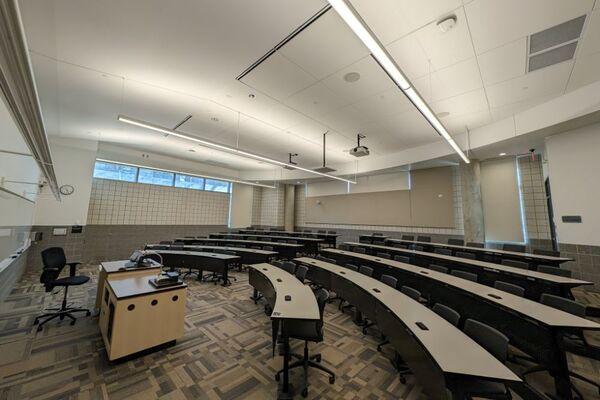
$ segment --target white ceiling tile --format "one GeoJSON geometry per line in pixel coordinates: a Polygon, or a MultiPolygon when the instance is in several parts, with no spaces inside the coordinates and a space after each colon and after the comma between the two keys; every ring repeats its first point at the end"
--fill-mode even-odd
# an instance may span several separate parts
{"type": "Polygon", "coordinates": [[[411,79],[417,78],[427,74],[432,69],[429,64],[427,56],[416,38],[414,34],[403,37],[391,43],[386,47],[391,56],[392,56],[402,71],[411,79]]]}
{"type": "Polygon", "coordinates": [[[319,120],[333,129],[348,137],[353,137],[353,135],[359,132],[361,127],[365,125],[373,119],[369,114],[359,107],[355,105],[350,105],[320,117],[319,120]]]}
{"type": "Polygon", "coordinates": [[[430,104],[432,109],[435,113],[448,112],[451,114],[445,118],[452,118],[481,111],[488,110],[488,105],[484,90],[482,89],[476,89],[476,90],[453,97],[430,104]]]}
{"type": "Polygon", "coordinates": [[[552,99],[556,95],[549,95],[547,96],[536,97],[529,99],[513,103],[508,104],[498,107],[493,108],[490,110],[494,121],[497,121],[521,112],[552,99]]]}
{"type": "Polygon", "coordinates": [[[287,59],[281,53],[274,53],[241,80],[253,88],[273,97],[280,100],[284,99],[301,90],[315,83],[315,79],[295,64],[287,59]]]}
{"type": "Polygon", "coordinates": [[[584,37],[580,42],[578,46],[579,47],[577,55],[578,57],[595,53],[600,52],[600,9],[595,9],[588,17],[584,29],[583,33],[584,37]]]}
{"type": "Polygon", "coordinates": [[[381,121],[380,124],[386,132],[390,133],[384,136],[386,140],[397,140],[401,142],[404,147],[412,147],[439,140],[439,136],[437,133],[415,107],[401,114],[390,117],[381,121]]]}
{"type": "Polygon", "coordinates": [[[315,117],[328,113],[343,106],[349,102],[343,97],[335,93],[322,83],[316,83],[308,88],[297,93],[284,101],[285,104],[298,111],[307,115],[315,117]]]}
{"type": "Polygon", "coordinates": [[[472,130],[487,124],[491,122],[492,118],[489,110],[488,109],[458,116],[453,116],[451,115],[446,118],[440,119],[449,132],[453,135],[464,133],[466,129],[472,130]]]}
{"type": "Polygon", "coordinates": [[[600,80],[600,52],[594,54],[583,56],[576,59],[574,68],[568,84],[568,90],[570,91],[591,83],[600,80]]]}
{"type": "Polygon", "coordinates": [[[476,59],[472,59],[461,62],[440,70],[433,72],[430,77],[426,76],[418,79],[413,82],[414,86],[418,89],[422,96],[428,101],[437,101],[451,97],[477,89],[482,87],[482,84],[476,59]]]}
{"type": "Polygon", "coordinates": [[[371,57],[367,57],[354,64],[330,76],[322,81],[325,85],[349,102],[354,102],[377,93],[379,93],[394,86],[390,78],[371,57]],[[353,82],[346,82],[343,77],[349,72],[358,72],[360,75],[360,80],[353,82]]]}
{"type": "Polygon", "coordinates": [[[565,89],[573,64],[572,60],[549,67],[541,69],[514,79],[490,86],[486,88],[490,107],[495,108],[508,104],[533,98],[553,94],[562,94],[565,89]]]}
{"type": "Polygon", "coordinates": [[[524,37],[481,54],[478,57],[479,64],[484,84],[487,86],[521,76],[526,73],[527,43],[527,39],[524,37]]]}
{"type": "MultiPolygon", "coordinates": [[[[474,52],[468,27],[463,8],[461,6],[455,13],[457,20],[456,24],[453,29],[445,33],[440,30],[437,25],[437,21],[431,23],[420,29],[413,34],[423,47],[426,54],[432,65],[432,70],[437,70],[474,57],[474,52]]],[[[416,4],[428,3],[426,2],[413,2],[416,4]]]]}
{"type": "Polygon", "coordinates": [[[476,52],[480,53],[497,47],[588,13],[594,4],[594,0],[579,0],[575,1],[553,0],[529,0],[525,1],[519,0],[477,0],[465,5],[465,8],[476,52]]]}
{"type": "Polygon", "coordinates": [[[321,79],[355,62],[369,54],[367,49],[334,10],[330,10],[280,49],[281,53],[318,79],[321,79]]]}
{"type": "Polygon", "coordinates": [[[352,105],[367,116],[369,121],[374,121],[393,115],[399,114],[406,111],[410,108],[414,107],[401,90],[395,86],[393,88],[384,92],[371,96],[352,105]]]}
{"type": "Polygon", "coordinates": [[[381,42],[385,45],[411,32],[414,28],[413,23],[406,14],[402,3],[396,0],[380,0],[376,1],[370,0],[353,0],[352,4],[381,42]]]}

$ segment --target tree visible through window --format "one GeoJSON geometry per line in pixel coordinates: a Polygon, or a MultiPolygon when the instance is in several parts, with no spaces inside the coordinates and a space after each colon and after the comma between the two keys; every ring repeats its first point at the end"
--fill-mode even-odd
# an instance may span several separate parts
{"type": "Polygon", "coordinates": [[[137,172],[138,168],[136,167],[126,165],[102,162],[100,161],[96,161],[93,176],[95,178],[108,179],[124,181],[131,182],[135,182],[137,177],[137,172]]]}
{"type": "Polygon", "coordinates": [[[210,191],[221,192],[225,192],[225,193],[229,192],[229,182],[211,179],[206,179],[205,184],[205,190],[210,191]]]}
{"type": "Polygon", "coordinates": [[[140,168],[138,175],[138,183],[144,183],[158,185],[169,186],[173,186],[174,174],[170,172],[163,171],[150,169],[140,168]]]}

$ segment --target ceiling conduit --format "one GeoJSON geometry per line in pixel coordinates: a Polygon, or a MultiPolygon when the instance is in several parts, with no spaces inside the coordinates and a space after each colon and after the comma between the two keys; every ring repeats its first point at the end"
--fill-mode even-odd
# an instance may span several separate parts
{"type": "Polygon", "coordinates": [[[35,159],[49,186],[56,199],[60,201],[60,196],[48,141],[43,122],[42,115],[20,15],[19,9],[16,0],[0,1],[0,89],[7,107],[31,152],[31,156],[35,159]]]}

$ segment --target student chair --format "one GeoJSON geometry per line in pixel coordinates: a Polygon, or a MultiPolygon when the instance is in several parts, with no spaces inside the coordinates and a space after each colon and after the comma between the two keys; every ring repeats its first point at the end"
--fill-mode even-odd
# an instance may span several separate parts
{"type": "Polygon", "coordinates": [[[554,275],[566,277],[570,278],[572,276],[572,272],[569,270],[561,268],[550,266],[542,265],[538,265],[537,272],[546,273],[554,275]]]}
{"type": "Polygon", "coordinates": [[[451,275],[464,279],[474,282],[477,282],[478,278],[477,274],[471,273],[465,271],[457,270],[451,270],[451,275]]]}
{"type": "Polygon", "coordinates": [[[502,265],[514,267],[522,269],[529,269],[529,264],[525,262],[515,260],[507,259],[503,259],[501,262],[502,265]]]}
{"type": "Polygon", "coordinates": [[[71,320],[70,324],[74,325],[76,321],[74,313],[85,312],[86,316],[90,316],[91,314],[89,309],[80,308],[67,306],[68,290],[69,286],[77,286],[82,285],[88,282],[90,278],[82,275],[76,275],[76,270],[80,262],[67,262],[63,249],[59,247],[50,247],[41,252],[43,267],[39,282],[44,285],[46,292],[51,292],[56,287],[64,287],[64,293],[62,302],[60,308],[50,308],[46,310],[51,312],[44,313],[35,318],[34,323],[37,327],[38,332],[42,330],[44,325],[50,321],[58,318],[62,321],[65,317],[71,320]],[[68,265],[69,267],[69,277],[59,277],[63,269],[68,265]]]}
{"type": "Polygon", "coordinates": [[[464,240],[462,239],[449,238],[447,241],[447,244],[451,245],[464,246],[464,240]]]}
{"type": "Polygon", "coordinates": [[[410,258],[406,256],[396,255],[393,258],[394,261],[400,262],[408,264],[410,264],[410,258]]]}
{"type": "Polygon", "coordinates": [[[525,291],[525,289],[521,286],[502,281],[495,281],[494,284],[494,288],[498,289],[503,291],[520,297],[524,297],[525,291]]]}
{"type": "Polygon", "coordinates": [[[452,256],[452,250],[443,248],[436,248],[435,250],[434,248],[434,253],[442,255],[451,256],[452,256]]]}
{"type": "Polygon", "coordinates": [[[476,255],[474,253],[468,252],[457,251],[455,254],[456,257],[468,259],[474,260],[476,259],[476,255]]]}

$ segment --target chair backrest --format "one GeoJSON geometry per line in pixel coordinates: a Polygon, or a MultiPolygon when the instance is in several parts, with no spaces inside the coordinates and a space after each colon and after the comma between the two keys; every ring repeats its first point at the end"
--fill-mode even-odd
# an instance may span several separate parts
{"type": "Polygon", "coordinates": [[[549,250],[543,249],[533,249],[533,254],[551,256],[556,257],[560,257],[560,251],[549,250]]]}
{"type": "Polygon", "coordinates": [[[526,250],[526,246],[524,245],[515,244],[511,243],[506,243],[502,245],[502,250],[507,251],[515,252],[519,252],[524,253],[526,250]]]}
{"type": "Polygon", "coordinates": [[[261,246],[255,245],[254,246],[250,246],[251,249],[262,250],[261,246]]]}
{"type": "Polygon", "coordinates": [[[424,249],[424,247],[419,245],[414,245],[412,246],[413,250],[418,251],[423,251],[424,249]]]}
{"type": "Polygon", "coordinates": [[[154,250],[166,250],[170,249],[171,246],[167,245],[153,245],[155,246],[147,247],[147,249],[154,250]]]}
{"type": "Polygon", "coordinates": [[[429,269],[442,273],[448,273],[448,268],[434,264],[430,264],[429,267],[429,269]]]}
{"type": "Polygon", "coordinates": [[[338,232],[329,230],[327,233],[330,234],[335,234],[338,232]]]}
{"type": "Polygon", "coordinates": [[[326,261],[332,264],[337,264],[337,260],[332,258],[326,258],[326,261]]]}
{"type": "Polygon", "coordinates": [[[66,259],[64,251],[61,247],[50,247],[41,252],[43,267],[42,273],[40,277],[40,283],[45,284],[46,286],[46,291],[52,290],[52,286],[50,284],[57,279],[66,264],[66,259]]]}
{"type": "Polygon", "coordinates": [[[246,248],[246,245],[242,244],[236,244],[235,247],[244,248],[246,248]]]}
{"type": "Polygon", "coordinates": [[[314,258],[321,261],[327,262],[328,259],[322,255],[320,254],[319,254],[314,258]]]}
{"type": "Polygon", "coordinates": [[[436,303],[433,307],[432,310],[453,325],[457,327],[460,320],[460,314],[453,309],[440,303],[436,303]]]}
{"type": "Polygon", "coordinates": [[[338,249],[341,250],[346,251],[350,251],[350,246],[345,244],[340,244],[339,246],[338,244],[338,249]]]}
{"type": "Polygon", "coordinates": [[[398,255],[394,255],[393,260],[396,261],[404,263],[410,264],[410,258],[405,256],[398,255]]]}
{"type": "Polygon", "coordinates": [[[474,253],[458,251],[455,254],[456,257],[462,258],[475,260],[476,259],[476,255],[474,253]]]}
{"type": "Polygon", "coordinates": [[[310,233],[312,233],[312,230],[308,229],[304,229],[303,232],[310,233]]]}
{"type": "Polygon", "coordinates": [[[573,273],[569,270],[551,266],[543,265],[538,265],[537,270],[539,272],[551,274],[566,277],[571,277],[573,273]]]}
{"type": "Polygon", "coordinates": [[[266,251],[274,251],[274,247],[272,246],[263,246],[263,248],[262,249],[266,251]]]}
{"type": "Polygon", "coordinates": [[[369,267],[370,266],[361,265],[358,272],[367,276],[372,277],[373,273],[373,268],[369,267]]]}
{"type": "Polygon", "coordinates": [[[282,268],[291,274],[294,274],[296,269],[296,264],[290,261],[285,261],[283,262],[283,266],[282,268]]]}
{"type": "Polygon", "coordinates": [[[525,262],[515,260],[507,259],[503,259],[501,262],[502,265],[514,267],[524,269],[529,269],[529,264],[525,262]]]}
{"type": "Polygon", "coordinates": [[[464,240],[462,239],[449,238],[447,241],[447,244],[452,245],[463,246],[464,244],[464,240]]]}
{"type": "Polygon", "coordinates": [[[177,244],[175,243],[169,246],[170,251],[171,250],[175,250],[177,251],[181,250],[184,250],[185,248],[183,244],[177,244]]]}
{"type": "Polygon", "coordinates": [[[400,290],[400,291],[414,300],[419,301],[421,297],[421,292],[411,287],[407,286],[402,286],[400,290]]]}
{"type": "Polygon", "coordinates": [[[521,286],[502,281],[495,281],[494,284],[494,288],[507,292],[520,297],[524,297],[525,291],[525,289],[521,286]]]}
{"type": "Polygon", "coordinates": [[[543,304],[584,318],[586,315],[586,306],[573,300],[545,293],[541,295],[540,302],[543,304]]]}
{"type": "Polygon", "coordinates": [[[429,236],[418,236],[417,239],[417,241],[424,242],[431,242],[431,237],[429,236]]]}
{"type": "Polygon", "coordinates": [[[176,245],[180,245],[182,246],[186,244],[182,241],[175,241],[171,244],[176,245]]]}
{"type": "Polygon", "coordinates": [[[262,238],[262,241],[268,242],[272,242],[273,240],[274,239],[269,237],[267,238],[262,238]]]}
{"type": "Polygon", "coordinates": [[[464,279],[469,280],[475,282],[477,282],[478,278],[477,274],[466,272],[467,271],[455,270],[451,270],[451,275],[464,279]]]}
{"type": "Polygon", "coordinates": [[[356,272],[358,272],[359,268],[359,267],[353,264],[348,263],[344,266],[347,268],[352,270],[356,272]]]}
{"type": "Polygon", "coordinates": [[[304,265],[301,265],[296,268],[295,275],[297,279],[304,283],[305,278],[309,268],[304,265]]]}
{"type": "Polygon", "coordinates": [[[373,243],[374,245],[383,246],[385,245],[385,241],[381,240],[374,240],[373,243]]]}
{"type": "Polygon", "coordinates": [[[399,243],[393,243],[392,246],[396,248],[407,249],[407,245],[406,245],[399,243]]]}
{"type": "Polygon", "coordinates": [[[271,265],[275,266],[279,268],[283,268],[283,262],[279,260],[275,260],[271,262],[271,265]]]}
{"type": "Polygon", "coordinates": [[[354,247],[353,250],[353,252],[363,254],[367,253],[366,252],[365,248],[361,247],[354,247]]]}
{"type": "Polygon", "coordinates": [[[411,241],[414,240],[414,236],[412,235],[402,235],[401,238],[403,240],[411,241]]]}
{"type": "Polygon", "coordinates": [[[318,230],[317,233],[326,233],[326,230],[318,230]]]}
{"type": "Polygon", "coordinates": [[[434,248],[434,253],[443,255],[450,256],[452,255],[452,250],[443,248],[436,248],[435,250],[434,248]]]}
{"type": "Polygon", "coordinates": [[[172,244],[172,241],[167,240],[165,241],[160,241],[159,244],[164,244],[168,245],[172,244]]]}
{"type": "Polygon", "coordinates": [[[377,252],[376,255],[377,257],[387,259],[391,259],[391,257],[389,253],[379,252],[377,252]]]}
{"type": "Polygon", "coordinates": [[[496,358],[504,364],[507,360],[509,339],[501,332],[490,326],[472,319],[466,319],[464,327],[464,332],[496,358]]]}
{"type": "Polygon", "coordinates": [[[468,247],[479,248],[485,248],[485,247],[484,243],[474,242],[467,242],[466,246],[468,247]]]}
{"type": "Polygon", "coordinates": [[[391,287],[396,288],[397,284],[397,278],[394,277],[389,275],[383,274],[382,274],[380,278],[381,282],[391,287]]]}
{"type": "Polygon", "coordinates": [[[383,236],[383,233],[372,233],[372,236],[383,236]]]}

